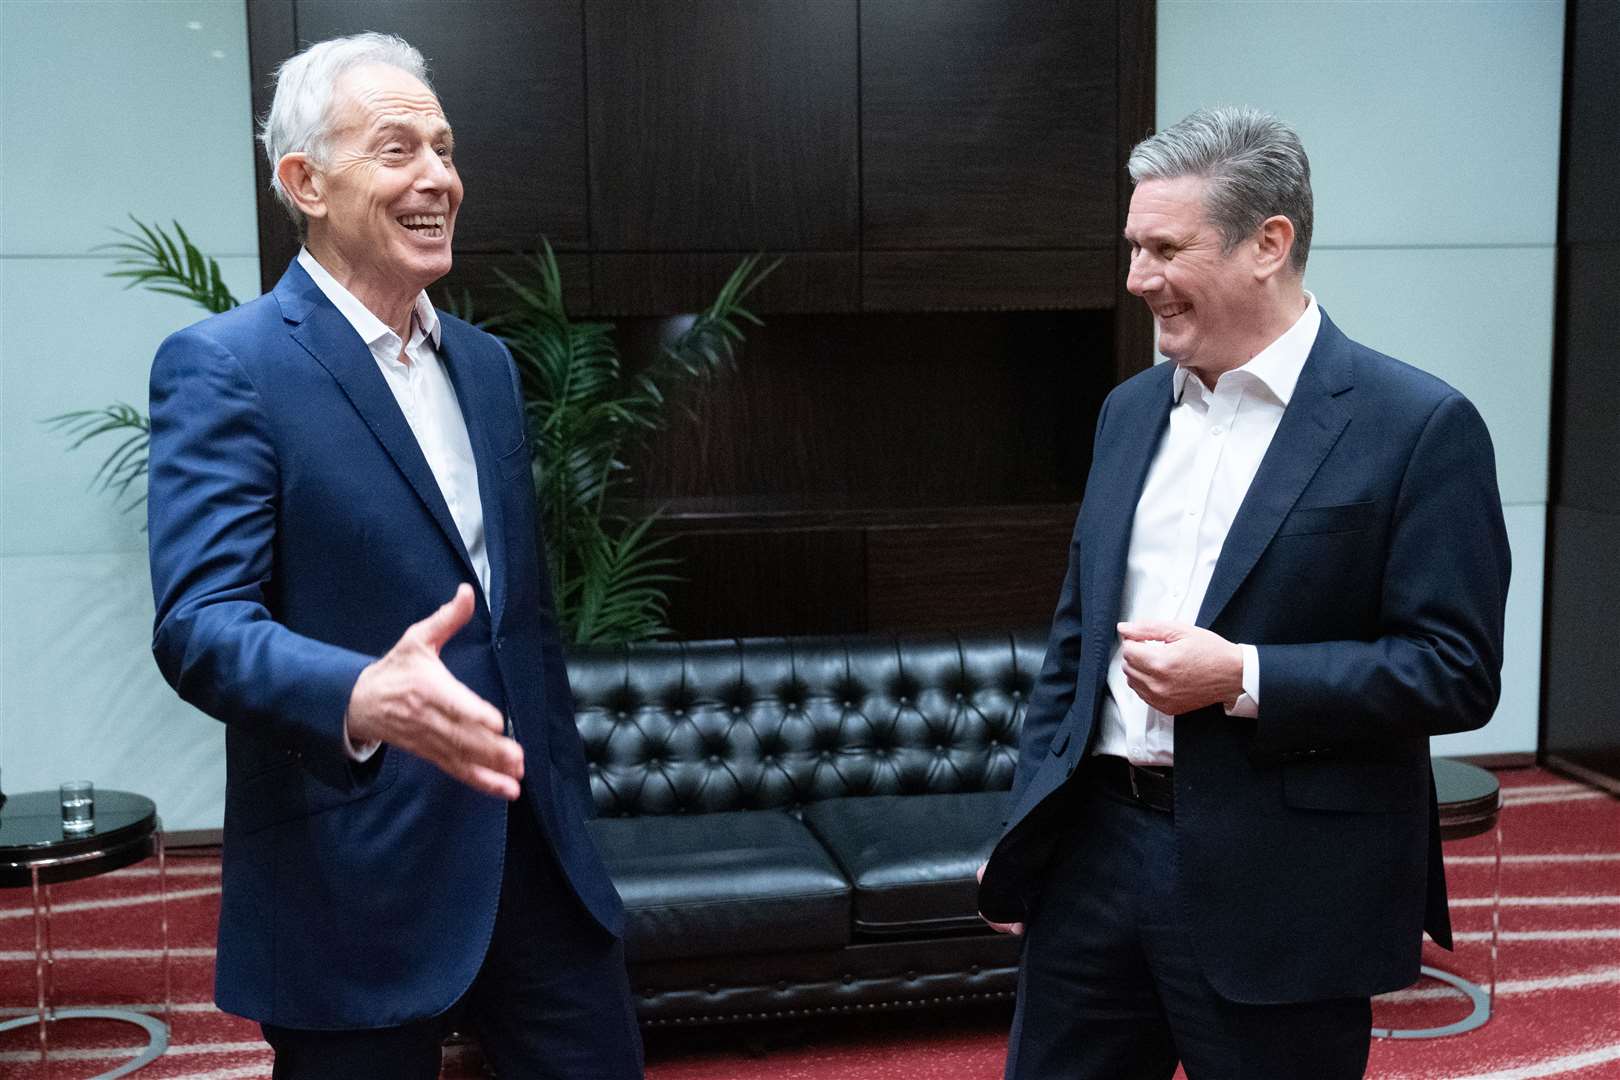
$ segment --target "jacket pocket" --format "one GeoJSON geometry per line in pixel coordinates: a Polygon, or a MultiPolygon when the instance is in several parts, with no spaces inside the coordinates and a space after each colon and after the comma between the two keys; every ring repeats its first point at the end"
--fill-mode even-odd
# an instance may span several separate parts
{"type": "Polygon", "coordinates": [[[1343,504],[1295,508],[1278,529],[1277,536],[1349,532],[1369,529],[1376,521],[1377,501],[1370,500],[1343,504]]]}
{"type": "Polygon", "coordinates": [[[1408,762],[1351,762],[1326,760],[1317,762],[1290,762],[1283,766],[1283,798],[1289,806],[1304,809],[1362,813],[1419,812],[1426,806],[1428,790],[1427,776],[1423,768],[1408,762]]]}
{"type": "Polygon", "coordinates": [[[529,441],[525,438],[513,449],[502,454],[498,461],[499,473],[503,480],[510,480],[522,476],[527,477],[531,475],[531,464],[532,458],[529,441]]]}
{"type": "Polygon", "coordinates": [[[330,809],[369,798],[393,785],[398,774],[398,752],[383,748],[377,751],[384,755],[377,776],[369,783],[350,788],[337,787],[320,780],[294,759],[249,777],[232,787],[228,795],[228,808],[244,834],[251,834],[283,822],[305,818],[330,809]]]}

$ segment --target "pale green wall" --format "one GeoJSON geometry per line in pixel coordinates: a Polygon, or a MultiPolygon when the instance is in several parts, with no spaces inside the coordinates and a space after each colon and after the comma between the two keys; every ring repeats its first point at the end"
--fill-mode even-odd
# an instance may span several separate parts
{"type": "Polygon", "coordinates": [[[1509,601],[1503,700],[1495,719],[1483,731],[1434,740],[1437,753],[1529,752],[1535,748],[1539,689],[1544,526],[1546,507],[1564,5],[1556,0],[1495,0],[1483,3],[1159,0],[1157,118],[1163,127],[1202,105],[1249,104],[1272,111],[1299,131],[1312,161],[1317,220],[1306,284],[1349,336],[1435,373],[1466,393],[1482,412],[1492,433],[1515,566],[1509,601]]]}
{"type": "Polygon", "coordinates": [[[68,454],[63,440],[39,423],[44,416],[121,400],[145,408],[147,368],[161,337],[202,314],[182,301],[129,290],[104,276],[112,256],[94,250],[133,214],[147,221],[178,218],[199,244],[219,258],[231,289],[243,298],[258,292],[245,6],[240,0],[173,2],[46,2],[0,1],[0,624],[0,763],[9,792],[48,787],[70,777],[153,794],[170,829],[218,827],[223,795],[223,728],[180,702],[160,678],[148,652],[152,606],[140,513],[121,514],[108,496],[87,489],[100,452],[93,448],[68,454]]]}

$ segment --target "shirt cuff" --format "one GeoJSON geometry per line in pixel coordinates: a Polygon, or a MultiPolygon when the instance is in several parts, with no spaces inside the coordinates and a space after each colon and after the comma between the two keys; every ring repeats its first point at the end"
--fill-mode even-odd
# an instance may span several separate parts
{"type": "Polygon", "coordinates": [[[345,712],[343,734],[343,740],[345,752],[350,759],[358,763],[363,763],[367,761],[373,756],[380,746],[380,741],[373,741],[357,746],[350,737],[348,729],[348,716],[345,712]]]}
{"type": "Polygon", "coordinates": [[[1257,719],[1259,712],[1259,660],[1257,647],[1249,644],[1239,644],[1243,659],[1242,681],[1243,691],[1233,704],[1224,707],[1227,715],[1242,718],[1257,719]]]}

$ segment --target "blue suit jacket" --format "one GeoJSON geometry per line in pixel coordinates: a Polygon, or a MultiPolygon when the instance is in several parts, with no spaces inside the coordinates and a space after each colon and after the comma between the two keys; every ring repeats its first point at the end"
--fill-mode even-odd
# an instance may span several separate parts
{"type": "Polygon", "coordinates": [[[435,479],[369,350],[296,262],[271,293],[170,336],[157,353],[152,372],[149,539],[156,608],[154,655],[180,696],[227,724],[227,791],[216,996],[224,1010],[281,1026],[332,1029],[395,1025],[445,1010],[468,988],[489,946],[500,891],[507,805],[460,784],[421,759],[386,745],[363,766],[344,754],[343,719],[357,673],[468,581],[478,593],[476,615],[441,651],[450,672],[510,717],[525,754],[524,792],[578,899],[610,933],[622,932],[622,905],[583,826],[591,803],[540,540],[515,368],[500,341],[441,312],[441,350],[466,423],[476,462],[492,585],[485,597],[435,479]]]}
{"type": "MultiPolygon", "coordinates": [[[[1203,972],[1224,997],[1245,1002],[1286,1002],[1378,993],[1416,980],[1422,929],[1449,946],[1449,926],[1428,752],[1428,736],[1480,727],[1498,703],[1509,555],[1489,435],[1472,404],[1445,383],[1346,338],[1326,316],[1284,416],[1227,537],[1196,622],[1231,640],[1259,647],[1260,720],[1231,718],[1217,705],[1175,719],[1175,824],[1186,923],[1203,972]]],[[[1100,412],[1093,460],[1045,661],[1027,711],[1010,819],[983,878],[981,911],[1009,922],[1062,899],[1041,896],[1042,870],[1060,831],[1061,791],[1093,745],[1120,608],[1132,519],[1153,455],[1168,424],[1173,366],[1165,363],[1117,386],[1100,412]]]]}

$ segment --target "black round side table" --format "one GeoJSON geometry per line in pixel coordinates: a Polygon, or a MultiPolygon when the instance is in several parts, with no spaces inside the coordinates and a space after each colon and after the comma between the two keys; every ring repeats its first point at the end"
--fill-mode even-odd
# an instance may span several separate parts
{"type": "Polygon", "coordinates": [[[1435,758],[1432,765],[1442,841],[1466,839],[1494,829],[1494,845],[1488,990],[1458,975],[1423,964],[1420,974],[1455,987],[1471,1002],[1470,1015],[1453,1023],[1436,1027],[1416,1029],[1373,1028],[1374,1037],[1403,1039],[1432,1038],[1466,1033],[1484,1025],[1491,1015],[1496,987],[1500,925],[1500,910],[1502,841],[1500,814],[1503,803],[1499,780],[1486,769],[1453,759],[1435,758]]]}
{"type": "Polygon", "coordinates": [[[96,790],[94,827],[88,832],[69,834],[63,831],[57,792],[30,792],[8,796],[0,811],[0,886],[32,889],[38,1013],[0,1023],[0,1032],[38,1023],[41,1061],[49,1062],[49,1023],[65,1019],[90,1017],[134,1023],[148,1033],[148,1044],[131,1060],[94,1078],[103,1080],[126,1075],[158,1058],[168,1047],[171,989],[165,862],[161,825],[153,802],[142,795],[117,790],[96,790]],[[128,866],[153,854],[157,855],[164,991],[164,1021],[130,1009],[56,1008],[52,1005],[51,885],[91,877],[128,866]]]}

